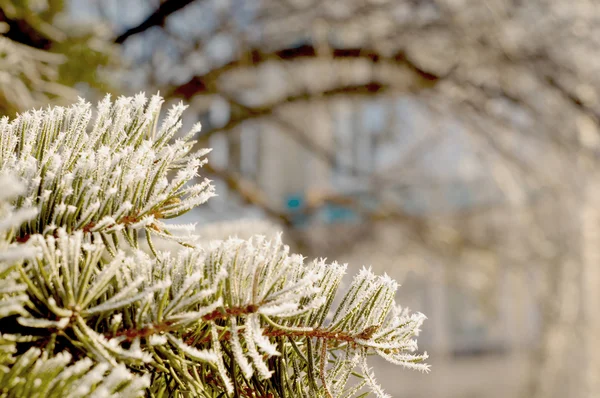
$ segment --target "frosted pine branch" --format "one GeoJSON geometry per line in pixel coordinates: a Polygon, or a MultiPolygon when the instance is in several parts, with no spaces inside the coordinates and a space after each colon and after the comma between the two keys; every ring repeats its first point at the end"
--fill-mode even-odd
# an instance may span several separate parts
{"type": "Polygon", "coordinates": [[[353,397],[368,390],[381,397],[385,396],[365,360],[375,353],[391,363],[427,372],[426,355],[418,352],[415,338],[425,317],[402,308],[394,300],[398,284],[386,276],[376,276],[368,269],[362,269],[333,308],[347,266],[319,259],[307,262],[302,256],[290,253],[280,236],[214,239],[237,229],[220,225],[212,232],[203,226],[203,240],[193,235],[195,226],[174,224],[173,231],[187,231],[187,236],[172,235],[163,219],[173,217],[207,200],[214,193],[209,181],[193,182],[207,152],[190,153],[191,141],[199,126],[178,139],[183,105],[173,107],[161,125],[156,124],[162,99],[139,96],[111,101],[107,98],[99,104],[93,123],[91,106],[82,101],[70,108],[55,108],[27,113],[14,120],[3,119],[0,123],[0,175],[10,173],[21,180],[0,179],[1,218],[0,319],[3,325],[0,346],[0,392],[7,395],[45,396],[51,391],[62,396],[186,396],[283,396],[353,397]],[[183,244],[170,251],[155,250],[151,235],[183,244]],[[140,250],[138,229],[146,230],[148,250],[140,250]]]}
{"type": "MultiPolygon", "coordinates": [[[[156,125],[162,102],[161,97],[154,97],[148,102],[142,93],[132,98],[121,97],[112,103],[108,96],[100,103],[94,119],[91,105],[81,100],[77,104],[67,108],[58,107],[28,112],[11,121],[4,117],[0,122],[0,161],[4,172],[9,172],[29,183],[27,190],[16,203],[17,207],[28,205],[38,210],[38,216],[22,226],[19,234],[22,241],[37,233],[49,233],[62,226],[69,232],[79,230],[101,233],[104,240],[115,239],[121,234],[130,242],[135,229],[144,228],[150,233],[166,229],[162,219],[175,217],[204,202],[215,194],[209,180],[190,185],[209,150],[192,153],[190,135],[171,141],[179,129],[184,105],[178,105],[169,111],[168,116],[160,126],[156,125]],[[173,179],[168,176],[175,172],[173,179]]],[[[191,132],[197,132],[197,125],[191,132]]]]}

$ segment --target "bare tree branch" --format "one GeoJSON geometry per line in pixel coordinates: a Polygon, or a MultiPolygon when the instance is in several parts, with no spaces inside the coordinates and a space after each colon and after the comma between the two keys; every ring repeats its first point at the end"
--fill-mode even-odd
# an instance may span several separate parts
{"type": "Polygon", "coordinates": [[[0,22],[5,22],[8,26],[8,31],[2,35],[16,42],[24,44],[37,49],[48,50],[52,44],[52,40],[46,36],[32,25],[30,22],[24,19],[13,19],[8,17],[4,10],[0,9],[0,22]]]}
{"type": "Polygon", "coordinates": [[[124,43],[128,38],[136,34],[138,34],[154,26],[163,26],[167,17],[194,2],[196,0],[167,0],[162,2],[158,8],[143,21],[139,25],[129,28],[118,36],[114,41],[115,43],[120,44],[124,43]]]}
{"type": "MultiPolygon", "coordinates": [[[[211,93],[208,87],[220,77],[226,73],[248,65],[257,66],[268,61],[297,61],[303,59],[314,59],[318,57],[317,49],[311,45],[305,45],[295,48],[289,48],[271,52],[264,52],[258,49],[250,49],[239,55],[238,58],[224,65],[215,68],[203,75],[194,76],[188,82],[177,87],[172,90],[170,96],[181,97],[188,100],[196,94],[211,93]]],[[[407,57],[404,52],[398,52],[390,57],[385,57],[373,50],[361,48],[347,48],[345,49],[332,49],[331,56],[335,59],[367,59],[374,63],[386,62],[405,67],[412,71],[419,80],[414,85],[423,89],[432,87],[444,76],[439,76],[422,68],[407,57]]],[[[350,91],[354,90],[349,86],[350,91]]]]}

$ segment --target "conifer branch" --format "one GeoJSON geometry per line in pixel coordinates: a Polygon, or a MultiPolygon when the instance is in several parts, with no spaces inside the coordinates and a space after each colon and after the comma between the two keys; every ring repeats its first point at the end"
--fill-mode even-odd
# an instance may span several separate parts
{"type": "MultiPolygon", "coordinates": [[[[156,123],[162,99],[140,97],[101,101],[93,124],[90,104],[82,102],[70,108],[52,108],[0,120],[0,175],[13,174],[22,182],[0,178],[0,233],[0,319],[5,334],[0,335],[0,372],[2,393],[9,395],[80,396],[91,394],[138,396],[182,396],[189,393],[206,397],[222,394],[230,396],[264,397],[295,396],[340,397],[355,396],[368,386],[377,396],[385,396],[365,363],[367,355],[376,354],[392,363],[427,372],[426,355],[417,353],[416,339],[425,316],[410,313],[393,302],[398,285],[387,276],[375,276],[369,269],[361,270],[332,312],[332,308],[347,266],[318,260],[307,262],[282,243],[281,237],[201,241],[194,235],[176,236],[162,220],[176,216],[207,200],[214,193],[209,180],[193,183],[197,169],[204,164],[207,151],[190,152],[197,127],[183,137],[177,137],[183,105],[174,107],[160,126],[156,123]],[[169,252],[155,249],[151,234],[183,244],[180,250],[169,252]],[[146,230],[150,252],[139,250],[137,230],[146,230]],[[347,387],[360,367],[364,378],[347,387]],[[121,244],[118,236],[125,237],[126,247],[121,244]],[[15,182],[19,189],[8,189],[15,182]]],[[[188,226],[173,226],[172,230],[189,230],[188,226]]]]}

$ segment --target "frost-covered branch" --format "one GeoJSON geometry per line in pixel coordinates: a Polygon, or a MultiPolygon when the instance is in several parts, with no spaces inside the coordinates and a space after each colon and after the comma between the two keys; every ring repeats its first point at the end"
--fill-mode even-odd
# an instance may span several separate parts
{"type": "MultiPolygon", "coordinates": [[[[246,240],[235,238],[224,239],[172,236],[162,219],[174,217],[205,201],[214,193],[209,181],[192,182],[208,151],[190,152],[194,130],[182,138],[177,135],[184,106],[174,106],[160,126],[157,121],[162,100],[157,96],[148,101],[141,95],[112,102],[107,98],[100,103],[93,123],[91,107],[83,101],[69,108],[55,108],[23,114],[13,121],[0,121],[0,173],[18,176],[21,181],[2,179],[5,217],[0,222],[4,235],[0,281],[0,315],[3,328],[0,350],[7,394],[59,394],[72,396],[124,394],[128,396],[180,396],[190,393],[197,396],[289,396],[348,397],[360,394],[367,388],[378,396],[385,396],[365,362],[371,353],[404,367],[427,371],[426,354],[418,354],[415,338],[425,317],[421,314],[411,314],[394,302],[397,282],[363,269],[334,305],[347,266],[320,260],[306,262],[301,255],[291,254],[278,235],[271,239],[258,235],[246,240]],[[153,248],[151,234],[183,244],[176,250],[164,251],[153,248]],[[137,231],[145,228],[149,251],[140,249],[137,231]],[[119,244],[118,236],[123,236],[129,247],[119,244]],[[25,188],[9,191],[12,183],[25,188]]],[[[194,228],[174,225],[174,230],[194,228]]]]}
{"type": "MultiPolygon", "coordinates": [[[[88,358],[76,362],[68,352],[60,352],[53,355],[47,350],[31,347],[25,352],[20,352],[19,347],[40,341],[36,336],[27,336],[7,333],[15,316],[19,316],[23,324],[32,321],[26,308],[31,305],[27,284],[22,282],[20,265],[23,261],[34,258],[38,252],[37,248],[30,243],[25,245],[11,243],[5,239],[11,235],[11,230],[35,216],[37,212],[30,208],[13,211],[6,201],[24,192],[24,188],[14,177],[4,176],[0,178],[0,209],[1,213],[0,226],[0,322],[2,329],[0,336],[0,395],[17,397],[22,396],[55,396],[84,397],[93,394],[110,397],[127,396],[143,396],[149,385],[149,377],[131,373],[124,365],[110,366],[106,363],[95,363],[88,358]]],[[[45,326],[52,326],[56,324],[49,320],[45,326]]]]}
{"type": "Polygon", "coordinates": [[[196,126],[187,134],[169,143],[181,127],[181,115],[185,108],[182,104],[172,108],[161,125],[157,125],[162,99],[156,95],[149,102],[143,94],[130,98],[122,97],[113,102],[107,97],[99,103],[97,113],[92,122],[92,106],[82,100],[68,108],[58,107],[24,113],[11,122],[6,117],[0,121],[0,161],[4,170],[12,173],[29,183],[27,192],[18,199],[17,206],[29,206],[38,209],[38,216],[22,226],[18,234],[20,240],[26,240],[34,233],[49,234],[63,226],[69,233],[79,230],[99,234],[106,244],[108,250],[115,252],[119,235],[135,246],[137,230],[144,229],[150,233],[165,233],[166,229],[161,219],[173,218],[204,202],[215,194],[209,180],[194,184],[187,184],[197,176],[197,169],[204,164],[207,150],[191,152],[192,138],[201,126],[196,126]]]}

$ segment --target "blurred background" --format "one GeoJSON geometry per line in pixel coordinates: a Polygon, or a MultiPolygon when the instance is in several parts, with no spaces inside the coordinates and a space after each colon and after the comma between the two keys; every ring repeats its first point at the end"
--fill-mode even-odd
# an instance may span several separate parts
{"type": "Polygon", "coordinates": [[[319,256],[350,263],[350,275],[365,264],[400,281],[399,302],[428,316],[419,345],[431,355],[432,373],[425,375],[374,361],[381,383],[393,397],[469,398],[484,397],[600,397],[600,96],[600,2],[591,0],[0,0],[0,112],[9,116],[32,107],[71,103],[81,96],[96,102],[106,91],[116,95],[160,92],[170,104],[182,100],[190,106],[184,124],[203,123],[197,146],[215,148],[203,173],[214,179],[219,196],[184,218],[200,224],[244,218],[239,230],[267,234],[283,229],[285,241],[308,258],[319,256]]]}

